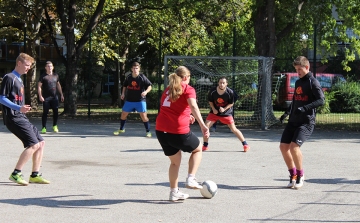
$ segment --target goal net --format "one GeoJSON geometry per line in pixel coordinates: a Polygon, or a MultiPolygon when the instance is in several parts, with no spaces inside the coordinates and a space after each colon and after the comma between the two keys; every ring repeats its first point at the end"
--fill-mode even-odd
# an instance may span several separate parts
{"type": "Polygon", "coordinates": [[[204,116],[209,112],[210,108],[207,98],[207,94],[212,87],[216,86],[220,77],[226,77],[228,81],[228,87],[234,90],[239,97],[234,105],[234,119],[237,125],[243,126],[259,127],[264,130],[277,122],[273,112],[271,92],[271,74],[273,58],[265,57],[207,57],[185,56],[165,56],[164,61],[164,83],[165,89],[168,84],[168,75],[174,72],[177,67],[182,65],[187,67],[191,72],[190,85],[195,88],[199,107],[204,116]]]}

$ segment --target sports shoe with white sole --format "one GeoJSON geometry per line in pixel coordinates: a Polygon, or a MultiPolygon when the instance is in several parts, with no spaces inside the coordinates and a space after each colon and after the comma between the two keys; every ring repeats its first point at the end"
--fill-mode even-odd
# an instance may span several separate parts
{"type": "Polygon", "coordinates": [[[122,133],[125,133],[125,129],[122,130],[120,129],[113,132],[114,135],[118,135],[122,133]]]}
{"type": "Polygon", "coordinates": [[[294,187],[295,189],[299,189],[303,186],[305,178],[304,176],[297,176],[296,183],[294,187]]]}
{"type": "Polygon", "coordinates": [[[189,196],[189,194],[186,194],[182,192],[179,190],[175,192],[171,191],[170,190],[169,200],[172,201],[184,200],[188,198],[189,196]]]}
{"type": "Polygon", "coordinates": [[[290,181],[288,185],[287,184],[287,188],[294,188],[296,183],[297,175],[290,175],[289,178],[290,176],[290,181]]]}
{"type": "Polygon", "coordinates": [[[43,178],[41,174],[39,174],[35,177],[30,176],[29,181],[30,183],[45,184],[50,184],[50,181],[47,180],[43,178]]]}
{"type": "Polygon", "coordinates": [[[186,180],[186,187],[192,189],[202,189],[203,187],[197,182],[196,178],[189,178],[189,176],[186,180]]]}
{"type": "Polygon", "coordinates": [[[20,185],[27,186],[28,184],[28,182],[23,179],[24,176],[20,173],[18,173],[14,175],[12,174],[10,175],[9,180],[11,180],[11,181],[20,185]]]}

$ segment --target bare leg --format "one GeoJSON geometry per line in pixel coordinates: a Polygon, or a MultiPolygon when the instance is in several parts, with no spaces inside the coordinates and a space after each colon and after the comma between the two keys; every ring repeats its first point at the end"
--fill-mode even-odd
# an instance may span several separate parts
{"type": "Polygon", "coordinates": [[[299,145],[293,142],[291,142],[290,147],[290,152],[292,156],[293,160],[293,161],[295,164],[296,169],[298,170],[302,170],[303,168],[302,161],[302,157],[303,159],[302,153],[300,149],[299,145]]]}
{"type": "Polygon", "coordinates": [[[15,169],[22,170],[22,169],[27,162],[27,161],[31,159],[36,151],[40,148],[40,143],[38,143],[34,145],[25,149],[21,154],[17,163],[15,167],[15,169]]]}
{"type": "Polygon", "coordinates": [[[181,161],[181,151],[179,150],[175,155],[171,156],[169,156],[169,158],[171,162],[169,168],[169,176],[170,188],[178,188],[178,177],[181,161]]]}
{"type": "Polygon", "coordinates": [[[286,164],[288,169],[293,169],[295,167],[295,163],[294,162],[293,157],[290,151],[291,145],[292,144],[280,143],[280,150],[282,154],[284,160],[286,164]]]}
{"type": "Polygon", "coordinates": [[[192,153],[189,159],[188,173],[191,174],[195,175],[201,162],[202,158],[202,148],[201,143],[192,153]]]}
{"type": "Polygon", "coordinates": [[[45,144],[45,141],[40,141],[42,142],[39,142],[40,147],[39,148],[36,152],[34,152],[32,159],[33,163],[32,168],[32,172],[39,172],[42,161],[44,148],[45,144]]]}
{"type": "Polygon", "coordinates": [[[125,120],[126,120],[127,117],[129,113],[130,112],[126,112],[122,111],[120,119],[125,120]]]}
{"type": "Polygon", "coordinates": [[[142,112],[141,111],[140,116],[143,122],[148,122],[149,120],[147,116],[147,113],[146,112],[142,112]]]}
{"type": "MultiPolygon", "coordinates": [[[[206,126],[210,129],[210,127],[216,122],[208,121],[210,120],[206,120],[205,123],[206,126]]],[[[203,142],[208,142],[209,139],[204,137],[203,138],[203,142]]]]}
{"type": "Polygon", "coordinates": [[[244,143],[245,139],[241,131],[237,129],[234,123],[230,123],[232,124],[228,124],[228,126],[230,129],[242,143],[243,141],[244,143]]]}

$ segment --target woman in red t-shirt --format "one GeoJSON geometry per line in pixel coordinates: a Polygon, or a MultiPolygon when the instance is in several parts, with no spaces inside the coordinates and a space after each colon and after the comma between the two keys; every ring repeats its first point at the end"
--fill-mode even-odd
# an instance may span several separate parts
{"type": "Polygon", "coordinates": [[[160,111],[156,120],[156,135],[165,155],[169,157],[171,163],[169,169],[170,193],[169,200],[174,201],[187,199],[189,195],[179,191],[178,186],[178,176],[181,160],[181,151],[192,153],[189,159],[188,176],[186,180],[186,187],[193,189],[201,189],[202,187],[196,180],[195,175],[202,158],[202,150],[200,142],[197,136],[190,131],[189,123],[193,124],[197,119],[204,137],[209,137],[210,133],[203,120],[196,101],[196,93],[194,88],[189,85],[190,77],[190,72],[185,66],[181,66],[176,69],[175,73],[169,75],[169,85],[162,94],[160,111]]]}

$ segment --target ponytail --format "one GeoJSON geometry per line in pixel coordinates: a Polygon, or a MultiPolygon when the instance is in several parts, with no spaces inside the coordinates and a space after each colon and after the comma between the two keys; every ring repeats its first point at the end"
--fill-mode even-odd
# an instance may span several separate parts
{"type": "Polygon", "coordinates": [[[173,74],[169,75],[169,95],[170,101],[174,102],[175,101],[182,95],[183,91],[181,84],[182,81],[184,77],[188,76],[189,78],[190,74],[190,71],[184,66],[179,66],[173,74]]]}

